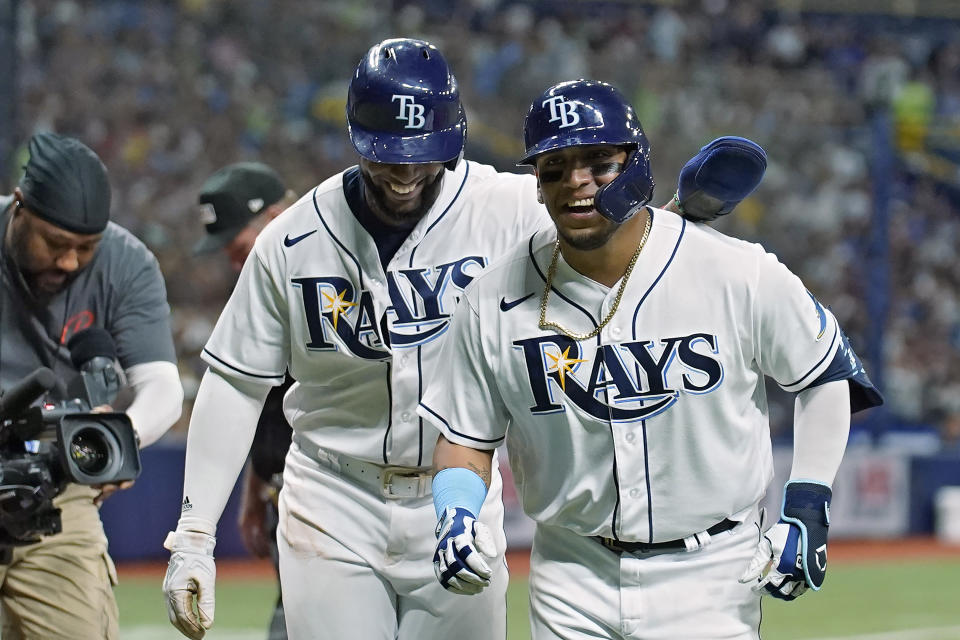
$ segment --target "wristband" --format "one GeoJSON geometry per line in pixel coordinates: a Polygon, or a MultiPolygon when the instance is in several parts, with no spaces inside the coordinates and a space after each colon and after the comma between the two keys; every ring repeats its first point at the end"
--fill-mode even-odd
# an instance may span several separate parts
{"type": "Polygon", "coordinates": [[[487,493],[486,485],[477,473],[462,467],[453,467],[442,470],[435,475],[432,484],[433,497],[435,509],[438,519],[442,518],[448,508],[465,508],[474,516],[479,513],[487,493]]]}

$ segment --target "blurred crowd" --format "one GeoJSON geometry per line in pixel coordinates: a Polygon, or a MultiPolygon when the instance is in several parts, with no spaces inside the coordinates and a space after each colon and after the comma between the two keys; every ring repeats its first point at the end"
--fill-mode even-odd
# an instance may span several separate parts
{"type": "MultiPolygon", "coordinates": [[[[762,243],[804,279],[811,291],[834,311],[887,398],[888,406],[866,417],[868,428],[942,429],[943,442],[959,449],[960,369],[960,271],[954,262],[960,234],[960,22],[943,17],[784,13],[762,0],[611,1],[393,0],[19,0],[16,140],[42,128],[78,136],[96,150],[108,165],[114,190],[114,219],[140,236],[158,256],[167,281],[188,398],[203,371],[197,356],[234,281],[224,260],[194,258],[189,250],[202,231],[195,204],[199,184],[219,166],[244,159],[270,163],[299,194],[356,160],[345,133],[344,105],[350,74],[366,48],[382,38],[402,35],[429,39],[444,52],[458,76],[469,119],[468,156],[510,171],[520,153],[522,118],[532,98],[553,82],[584,77],[609,81],[634,100],[651,143],[658,203],[670,196],[681,164],[716,135],[735,134],[753,138],[767,149],[771,165],[759,190],[718,226],[726,232],[762,243]]],[[[771,414],[778,430],[790,423],[789,405],[774,401],[771,414]]],[[[11,175],[0,184],[7,194],[18,176],[11,175]]]]}

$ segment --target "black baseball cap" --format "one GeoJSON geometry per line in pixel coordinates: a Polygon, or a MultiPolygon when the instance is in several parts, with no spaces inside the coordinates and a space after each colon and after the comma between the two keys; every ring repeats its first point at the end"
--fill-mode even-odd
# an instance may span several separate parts
{"type": "Polygon", "coordinates": [[[194,247],[194,255],[209,253],[224,247],[253,219],[268,207],[282,199],[287,191],[278,174],[271,168],[261,163],[253,162],[243,162],[229,165],[220,169],[207,179],[201,187],[199,198],[201,222],[205,224],[206,235],[194,247]]]}
{"type": "Polygon", "coordinates": [[[97,234],[105,229],[109,221],[111,194],[106,168],[96,153],[76,139],[47,132],[42,132],[33,136],[28,143],[29,160],[24,167],[24,174],[19,184],[24,200],[23,204],[39,217],[59,227],[78,234],[97,234]]]}

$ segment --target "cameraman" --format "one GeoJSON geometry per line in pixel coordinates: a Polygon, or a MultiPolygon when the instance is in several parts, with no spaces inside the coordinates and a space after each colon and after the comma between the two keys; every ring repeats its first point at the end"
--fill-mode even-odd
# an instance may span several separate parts
{"type": "MultiPolygon", "coordinates": [[[[164,282],[154,255],[128,231],[109,221],[110,191],[106,169],[95,153],[76,139],[41,132],[29,140],[29,157],[23,178],[11,197],[0,197],[0,276],[0,387],[8,389],[40,366],[53,370],[59,382],[50,399],[65,400],[67,386],[78,374],[65,345],[74,334],[91,326],[104,328],[111,334],[133,398],[127,412],[143,447],[155,441],[179,418],[183,394],[177,370],[164,282]]],[[[71,483],[53,502],[61,510],[62,532],[25,546],[14,546],[9,564],[0,566],[0,611],[3,639],[31,638],[110,639],[118,638],[118,611],[112,588],[117,579],[96,505],[117,486],[95,488],[71,483]]]]}

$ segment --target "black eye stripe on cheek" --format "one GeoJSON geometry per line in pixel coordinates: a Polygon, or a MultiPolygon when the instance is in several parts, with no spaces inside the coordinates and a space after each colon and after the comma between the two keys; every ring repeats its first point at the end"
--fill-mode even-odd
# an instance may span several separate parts
{"type": "Polygon", "coordinates": [[[596,176],[608,175],[614,173],[618,173],[622,171],[625,163],[615,162],[608,162],[591,165],[590,169],[593,175],[596,176]]]}
{"type": "MultiPolygon", "coordinates": [[[[603,176],[621,172],[624,167],[624,163],[616,162],[604,162],[590,165],[589,167],[591,174],[595,177],[603,176]]],[[[539,175],[541,183],[549,183],[561,181],[565,172],[561,169],[550,169],[541,171],[539,175]]]]}

